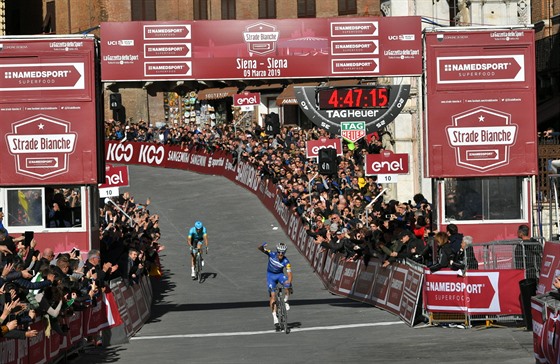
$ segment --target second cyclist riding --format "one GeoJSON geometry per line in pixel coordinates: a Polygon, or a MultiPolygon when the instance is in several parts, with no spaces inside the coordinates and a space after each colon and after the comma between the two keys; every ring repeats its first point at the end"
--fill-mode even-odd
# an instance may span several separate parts
{"type": "Polygon", "coordinates": [[[202,247],[204,243],[206,254],[208,254],[208,240],[206,227],[204,227],[201,221],[196,221],[193,227],[189,231],[187,238],[187,242],[189,246],[191,254],[191,276],[194,280],[198,278],[199,282],[202,280],[202,268],[204,265],[204,260],[202,257],[202,247]]]}

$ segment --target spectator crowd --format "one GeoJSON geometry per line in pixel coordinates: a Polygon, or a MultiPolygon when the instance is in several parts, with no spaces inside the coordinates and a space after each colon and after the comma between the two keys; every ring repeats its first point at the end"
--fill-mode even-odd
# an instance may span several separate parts
{"type": "MultiPolygon", "coordinates": [[[[160,267],[158,254],[164,247],[159,245],[160,233],[158,215],[149,212],[149,200],[144,204],[135,203],[134,198],[126,192],[117,198],[103,201],[99,212],[101,221],[99,229],[100,249],[93,249],[87,252],[81,252],[76,248],[66,252],[56,252],[41,240],[42,251],[37,249],[38,241],[28,233],[18,236],[10,235],[2,222],[4,216],[0,208],[0,308],[2,312],[0,316],[1,337],[9,339],[22,339],[37,336],[38,331],[30,329],[30,325],[37,320],[44,320],[46,329],[45,336],[49,337],[53,330],[63,336],[69,329],[62,318],[71,316],[75,312],[100,304],[100,293],[110,289],[109,281],[121,278],[128,285],[136,285],[143,274],[160,275],[160,267]]],[[[89,344],[102,345],[101,339],[98,334],[88,338],[89,344]]]]}
{"type": "Polygon", "coordinates": [[[257,122],[249,129],[236,128],[235,123],[226,125],[202,126],[193,122],[156,128],[141,121],[137,123],[120,123],[111,120],[106,122],[106,139],[124,142],[151,142],[179,146],[186,151],[196,150],[210,152],[219,150],[231,153],[235,160],[250,164],[257,170],[260,177],[269,180],[276,185],[286,206],[303,221],[308,234],[326,251],[332,254],[341,253],[344,260],[354,260],[363,259],[366,264],[373,258],[381,259],[384,267],[407,258],[430,266],[435,270],[445,267],[464,269],[470,260],[471,269],[478,266],[472,252],[472,238],[455,242],[450,239],[454,233],[458,237],[457,227],[452,224],[439,237],[433,229],[431,205],[421,193],[411,194],[412,199],[407,201],[392,200],[383,194],[383,186],[376,180],[376,176],[366,176],[364,166],[365,154],[375,154],[387,150],[393,151],[394,141],[389,132],[373,133],[353,144],[343,142],[343,154],[338,157],[336,175],[319,175],[316,160],[306,158],[306,141],[322,138],[335,138],[324,129],[314,128],[304,130],[296,126],[284,126],[274,135],[267,134],[257,122]]]}

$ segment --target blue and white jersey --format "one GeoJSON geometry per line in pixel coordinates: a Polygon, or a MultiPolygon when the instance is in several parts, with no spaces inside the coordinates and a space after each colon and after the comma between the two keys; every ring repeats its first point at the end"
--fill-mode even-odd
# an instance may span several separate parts
{"type": "Polygon", "coordinates": [[[195,227],[191,227],[190,232],[189,230],[189,235],[191,238],[193,243],[199,242],[204,240],[204,236],[207,235],[207,231],[205,227],[203,226],[200,233],[198,232],[197,231],[195,227]]]}
{"type": "Polygon", "coordinates": [[[287,269],[287,273],[291,271],[291,265],[288,259],[289,258],[284,257],[280,260],[279,260],[277,252],[267,251],[265,251],[269,258],[267,270],[267,272],[275,274],[278,274],[283,273],[284,267],[287,269]]]}

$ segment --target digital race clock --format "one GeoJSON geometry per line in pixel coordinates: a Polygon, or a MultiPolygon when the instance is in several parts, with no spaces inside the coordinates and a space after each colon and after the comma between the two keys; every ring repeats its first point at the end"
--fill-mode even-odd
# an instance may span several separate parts
{"type": "Polygon", "coordinates": [[[311,122],[331,133],[341,135],[342,123],[345,127],[353,128],[365,122],[365,133],[369,134],[383,129],[396,118],[404,107],[409,97],[411,85],[400,83],[394,85],[370,86],[359,86],[335,88],[325,88],[310,86],[294,86],[296,98],[300,107],[311,122]]]}
{"type": "Polygon", "coordinates": [[[316,93],[318,109],[322,110],[345,109],[380,108],[389,108],[390,90],[388,87],[345,87],[341,88],[318,88],[316,93]]]}

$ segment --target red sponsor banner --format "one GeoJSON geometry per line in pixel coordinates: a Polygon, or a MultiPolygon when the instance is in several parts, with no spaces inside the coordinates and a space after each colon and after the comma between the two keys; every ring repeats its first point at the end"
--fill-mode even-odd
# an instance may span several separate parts
{"type": "Polygon", "coordinates": [[[105,147],[105,154],[107,162],[122,163],[128,164],[127,163],[147,165],[158,166],[164,166],[166,154],[165,152],[167,147],[151,143],[130,143],[106,142],[105,147]]]}
{"type": "Polygon", "coordinates": [[[30,330],[37,330],[38,334],[37,336],[28,339],[28,359],[30,363],[47,363],[47,354],[46,346],[45,327],[43,321],[39,321],[30,325],[30,330]]]}
{"type": "Polygon", "coordinates": [[[354,262],[344,261],[343,264],[339,265],[337,271],[337,278],[333,283],[334,287],[340,294],[348,295],[352,292],[354,284],[356,280],[358,269],[358,263],[354,262]]]}
{"type": "Polygon", "coordinates": [[[391,279],[389,283],[389,288],[387,301],[386,306],[390,308],[394,312],[398,314],[400,310],[404,289],[405,282],[407,277],[408,269],[403,266],[395,266],[392,270],[392,275],[391,279]]]}
{"type": "Polygon", "coordinates": [[[70,317],[66,318],[66,321],[65,321],[69,328],[68,335],[69,344],[74,344],[83,338],[83,316],[82,312],[78,311],[73,313],[70,317]]]}
{"type": "Polygon", "coordinates": [[[538,295],[531,298],[531,308],[532,318],[534,355],[537,363],[558,363],[560,360],[560,340],[557,339],[560,328],[560,313],[558,310],[558,299],[547,295],[538,295]]]}
{"type": "Polygon", "coordinates": [[[50,360],[56,358],[59,354],[66,346],[66,336],[59,335],[56,331],[52,330],[50,337],[47,338],[47,349],[48,353],[47,358],[50,360]]]}
{"type": "Polygon", "coordinates": [[[261,94],[257,92],[253,93],[245,91],[238,94],[233,95],[233,102],[234,106],[244,106],[259,105],[261,101],[260,95],[261,94]]]}
{"type": "Polygon", "coordinates": [[[352,296],[362,300],[370,299],[370,294],[372,287],[372,283],[374,280],[380,265],[376,260],[371,260],[367,266],[362,266],[357,276],[353,291],[352,296]]]}
{"type": "Polygon", "coordinates": [[[547,241],[544,245],[543,255],[536,294],[544,294],[554,289],[553,284],[553,278],[560,275],[560,242],[554,241],[547,241]]]}
{"type": "Polygon", "coordinates": [[[188,43],[145,43],[144,46],[144,58],[158,58],[162,57],[169,58],[181,58],[190,57],[190,48],[188,43]]]}
{"type": "Polygon", "coordinates": [[[374,40],[354,40],[350,41],[331,41],[333,55],[371,55],[375,53],[378,48],[378,43],[374,40]]]}
{"type": "Polygon", "coordinates": [[[105,179],[106,183],[99,185],[99,188],[124,187],[129,186],[129,179],[128,166],[114,166],[110,164],[106,164],[105,179]]]}
{"type": "Polygon", "coordinates": [[[258,20],[229,20],[213,21],[149,22],[114,22],[102,23],[101,30],[102,48],[102,77],[104,81],[200,79],[265,79],[303,77],[346,77],[359,74],[382,75],[418,75],[422,73],[421,17],[372,17],[366,18],[262,19],[258,20]]]}
{"type": "MultiPolygon", "coordinates": [[[[533,340],[534,352],[535,358],[538,363],[545,363],[546,360],[543,349],[543,344],[546,344],[548,347],[548,343],[542,341],[543,337],[547,335],[543,332],[544,324],[547,318],[543,317],[543,313],[546,309],[546,305],[544,301],[537,297],[531,297],[531,307],[533,334],[533,340]]],[[[553,361],[549,361],[549,363],[555,363],[558,361],[554,360],[553,361]]]]}
{"type": "Polygon", "coordinates": [[[317,140],[310,140],[306,141],[306,152],[307,158],[318,158],[318,150],[326,148],[331,148],[336,149],[338,155],[342,155],[343,151],[342,146],[342,139],[328,139],[323,137],[317,140]]]}
{"type": "Polygon", "coordinates": [[[83,311],[84,317],[83,321],[85,326],[84,329],[86,335],[90,335],[98,333],[101,330],[108,328],[109,325],[107,321],[107,317],[101,297],[96,297],[97,303],[98,304],[90,306],[83,311]]]}
{"type": "Polygon", "coordinates": [[[143,291],[140,284],[135,284],[132,288],[134,292],[134,298],[139,314],[142,323],[146,321],[149,316],[150,312],[144,297],[143,292],[143,291]]]}
{"type": "Polygon", "coordinates": [[[445,312],[467,312],[471,314],[522,314],[519,298],[520,294],[518,282],[524,279],[524,270],[469,271],[466,276],[459,276],[456,271],[444,270],[433,273],[426,269],[425,273],[424,298],[425,306],[428,311],[445,312]]]}
{"type": "Polygon", "coordinates": [[[427,152],[426,165],[426,177],[449,177],[503,176],[532,175],[537,173],[536,95],[534,41],[534,31],[530,29],[519,29],[470,31],[466,29],[452,33],[443,31],[426,33],[427,93],[427,108],[425,148],[427,152]]]}
{"type": "Polygon", "coordinates": [[[50,90],[63,90],[84,89],[84,80],[85,74],[84,67],[84,63],[56,63],[52,64],[34,63],[23,64],[0,65],[0,73],[3,77],[0,80],[0,92],[7,91],[27,91],[50,90]]]}
{"type": "Polygon", "coordinates": [[[26,185],[33,186],[49,184],[96,184],[98,175],[97,130],[95,63],[96,45],[93,37],[73,37],[63,38],[3,39],[0,63],[0,116],[2,120],[0,131],[5,141],[1,144],[0,163],[2,170],[0,181],[2,185],[26,185]]]}
{"type": "Polygon", "coordinates": [[[373,303],[377,305],[385,306],[387,302],[387,296],[388,290],[390,283],[391,269],[379,269],[374,282],[371,294],[373,303]]]}
{"type": "Polygon", "coordinates": [[[409,174],[409,158],[408,154],[393,153],[390,151],[385,150],[378,154],[367,154],[365,162],[365,175],[390,174],[409,174]]]}

